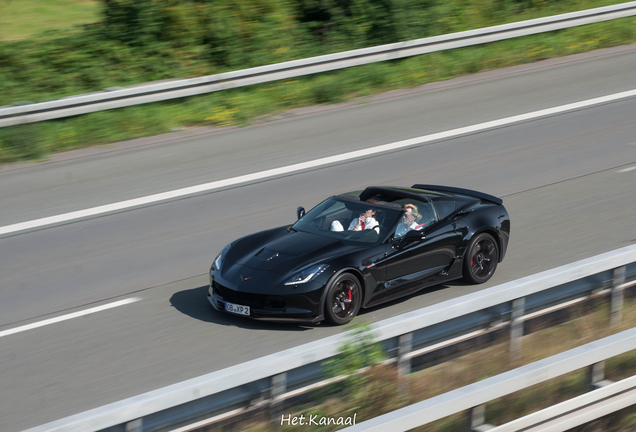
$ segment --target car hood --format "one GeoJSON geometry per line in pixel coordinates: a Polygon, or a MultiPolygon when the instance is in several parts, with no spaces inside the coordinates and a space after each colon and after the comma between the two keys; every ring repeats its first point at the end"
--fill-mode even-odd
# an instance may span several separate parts
{"type": "Polygon", "coordinates": [[[271,241],[238,259],[235,264],[258,270],[263,270],[281,274],[291,273],[313,263],[360,249],[360,246],[345,245],[341,240],[309,233],[292,231],[281,237],[271,241]]]}

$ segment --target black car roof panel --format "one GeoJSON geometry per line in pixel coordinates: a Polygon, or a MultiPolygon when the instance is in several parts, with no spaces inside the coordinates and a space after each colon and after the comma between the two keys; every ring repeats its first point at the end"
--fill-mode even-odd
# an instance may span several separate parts
{"type": "Polygon", "coordinates": [[[379,186],[370,186],[365,189],[360,196],[360,200],[365,201],[372,198],[390,202],[396,199],[405,198],[410,198],[421,201],[431,202],[431,197],[427,196],[428,194],[416,189],[402,188],[379,186]]]}
{"type": "Polygon", "coordinates": [[[411,187],[419,190],[432,191],[448,192],[446,193],[461,195],[473,197],[492,202],[496,204],[502,204],[503,200],[495,196],[472,190],[468,189],[445,186],[420,184],[416,184],[411,187]]]}

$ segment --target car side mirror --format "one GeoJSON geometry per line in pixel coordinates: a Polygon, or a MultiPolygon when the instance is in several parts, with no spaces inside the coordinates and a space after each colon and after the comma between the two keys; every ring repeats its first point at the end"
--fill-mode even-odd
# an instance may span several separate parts
{"type": "Polygon", "coordinates": [[[398,245],[398,249],[403,249],[409,244],[416,242],[420,242],[426,239],[424,232],[420,231],[411,230],[406,233],[398,245]]]}
{"type": "Polygon", "coordinates": [[[297,217],[299,221],[305,214],[305,209],[301,206],[297,208],[297,217]]]}

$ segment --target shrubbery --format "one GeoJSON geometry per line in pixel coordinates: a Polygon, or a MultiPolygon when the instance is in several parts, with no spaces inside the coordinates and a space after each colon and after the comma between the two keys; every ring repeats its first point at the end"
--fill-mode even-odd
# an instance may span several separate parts
{"type": "Polygon", "coordinates": [[[157,80],[193,77],[281,62],[299,58],[423,37],[508,21],[521,11],[546,5],[548,0],[216,0],[102,0],[102,21],[84,27],[81,32],[52,32],[25,40],[0,43],[0,106],[23,101],[38,101],[157,80]]]}
{"type": "Polygon", "coordinates": [[[103,22],[85,27],[82,32],[52,33],[26,40],[0,44],[0,106],[19,101],[34,101],[150,81],[174,78],[198,76],[274,62],[288,60],[290,48],[299,41],[297,27],[286,3],[274,0],[227,1],[203,2],[184,0],[153,1],[149,0],[104,0],[103,22]]]}

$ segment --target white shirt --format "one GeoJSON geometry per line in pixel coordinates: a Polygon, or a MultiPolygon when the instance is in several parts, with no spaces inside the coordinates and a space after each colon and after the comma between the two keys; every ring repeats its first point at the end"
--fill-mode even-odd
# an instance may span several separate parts
{"type": "MultiPolygon", "coordinates": [[[[366,218],[365,223],[364,229],[375,229],[373,228],[379,227],[379,224],[375,218],[366,218]]],[[[357,219],[352,220],[348,229],[349,230],[357,231],[356,230],[356,226],[358,223],[359,218],[355,218],[357,219]]]]}
{"type": "Polygon", "coordinates": [[[408,231],[415,229],[418,225],[416,222],[413,222],[412,225],[408,226],[408,227],[401,223],[398,226],[395,233],[395,237],[401,237],[405,235],[408,231]]]}

